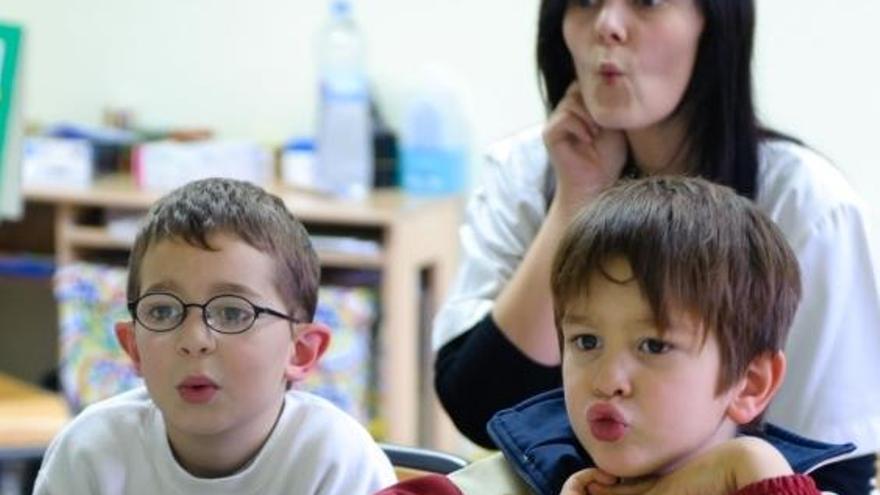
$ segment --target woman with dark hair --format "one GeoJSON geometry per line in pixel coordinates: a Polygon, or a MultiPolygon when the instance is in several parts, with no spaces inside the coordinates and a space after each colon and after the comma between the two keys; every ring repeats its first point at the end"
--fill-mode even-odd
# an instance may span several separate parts
{"type": "Polygon", "coordinates": [[[851,187],[827,160],[794,140],[760,127],[753,104],[751,68],[755,12],[753,0],[541,0],[536,52],[548,115],[544,126],[517,134],[491,148],[461,231],[463,259],[454,288],[435,320],[436,388],[442,403],[461,432],[480,445],[493,446],[484,426],[495,412],[562,384],[549,285],[550,263],[562,231],[574,214],[622,177],[668,174],[696,175],[729,186],[751,199],[778,224],[798,257],[803,276],[804,295],[785,350],[789,361],[786,381],[769,410],[768,420],[809,437],[836,443],[853,442],[859,447],[853,457],[814,472],[819,488],[849,494],[867,494],[874,471],[873,453],[880,449],[880,302],[876,248],[869,243],[867,210],[851,187]]]}

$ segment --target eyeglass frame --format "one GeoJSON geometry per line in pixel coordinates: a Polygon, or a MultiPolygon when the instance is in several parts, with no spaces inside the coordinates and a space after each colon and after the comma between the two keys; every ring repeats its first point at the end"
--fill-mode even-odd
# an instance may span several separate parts
{"type": "Polygon", "coordinates": [[[268,314],[286,320],[295,324],[301,324],[306,322],[267,307],[257,305],[248,299],[238,294],[220,294],[213,296],[203,303],[187,303],[175,294],[167,292],[149,292],[132,301],[127,301],[127,308],[135,323],[139,324],[147,330],[154,333],[167,333],[178,329],[184,322],[188,316],[189,308],[196,307],[201,309],[202,322],[213,331],[225,335],[236,335],[241,334],[251,329],[261,314],[268,314]],[[254,316],[250,324],[240,331],[228,332],[219,330],[208,322],[207,306],[213,301],[225,297],[231,297],[243,301],[252,307],[254,316]],[[169,329],[161,330],[156,330],[143,323],[137,316],[137,307],[144,298],[157,295],[168,296],[180,303],[183,308],[183,313],[178,323],[169,329]]]}

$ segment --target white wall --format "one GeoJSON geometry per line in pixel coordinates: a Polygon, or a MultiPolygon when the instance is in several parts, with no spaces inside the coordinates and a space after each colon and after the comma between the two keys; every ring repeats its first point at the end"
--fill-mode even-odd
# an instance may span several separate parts
{"type": "MultiPolygon", "coordinates": [[[[314,36],[324,20],[328,0],[2,0],[0,18],[22,21],[29,28],[30,56],[27,72],[26,113],[30,118],[45,122],[66,119],[97,124],[103,107],[110,105],[131,107],[144,125],[200,125],[213,127],[226,136],[252,137],[276,143],[294,133],[310,133],[313,125],[315,86],[314,36]]],[[[369,42],[369,67],[383,108],[393,123],[399,118],[401,101],[417,70],[427,62],[442,64],[458,74],[470,91],[471,111],[480,144],[542,117],[532,54],[537,0],[355,0],[356,11],[369,42]]]]}
{"type": "MultiPolygon", "coordinates": [[[[27,116],[41,122],[68,120],[97,124],[102,108],[111,105],[131,107],[143,125],[200,125],[213,127],[225,136],[249,137],[275,143],[295,133],[311,133],[314,110],[313,38],[324,17],[326,0],[2,0],[0,18],[23,21],[29,29],[30,52],[25,103],[27,116]]],[[[801,137],[832,158],[880,212],[880,195],[872,194],[880,180],[880,161],[872,148],[880,117],[880,54],[880,3],[876,0],[848,0],[836,3],[816,0],[759,0],[756,83],[762,117],[770,124],[801,137]]],[[[356,8],[369,40],[369,65],[383,107],[393,124],[399,120],[401,102],[419,66],[428,61],[438,62],[457,72],[468,88],[476,146],[543,118],[537,90],[533,46],[538,0],[356,0],[356,8]]]]}
{"type": "Polygon", "coordinates": [[[849,0],[834,2],[815,0],[757,0],[759,5],[756,71],[758,96],[762,119],[781,130],[792,133],[831,158],[872,206],[876,223],[880,210],[880,155],[874,145],[880,142],[880,3],[876,0],[849,0]]]}

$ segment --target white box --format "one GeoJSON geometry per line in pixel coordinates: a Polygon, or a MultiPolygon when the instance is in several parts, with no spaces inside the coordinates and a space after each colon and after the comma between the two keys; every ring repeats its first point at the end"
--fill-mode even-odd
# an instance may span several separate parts
{"type": "Polygon", "coordinates": [[[92,145],[86,140],[76,139],[45,137],[27,137],[24,141],[22,157],[23,185],[27,187],[62,187],[87,188],[92,185],[94,172],[93,163],[93,152],[92,145]]]}
{"type": "Polygon", "coordinates": [[[210,177],[221,177],[242,180],[263,186],[269,184],[273,176],[272,153],[266,148],[253,142],[227,141],[212,141],[187,142],[161,141],[143,144],[136,149],[133,160],[133,171],[137,185],[143,189],[165,190],[174,189],[192,181],[210,177]]]}

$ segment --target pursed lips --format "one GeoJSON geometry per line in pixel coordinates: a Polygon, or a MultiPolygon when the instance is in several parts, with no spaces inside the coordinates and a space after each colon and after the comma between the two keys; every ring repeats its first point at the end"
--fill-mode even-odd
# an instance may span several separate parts
{"type": "Polygon", "coordinates": [[[597,73],[603,77],[611,77],[622,76],[624,73],[620,66],[614,63],[610,62],[603,62],[598,65],[597,73]]]}
{"type": "Polygon", "coordinates": [[[221,387],[212,379],[204,375],[189,375],[177,385],[178,392],[182,399],[187,402],[199,404],[209,402],[221,387]]]}
{"type": "Polygon", "coordinates": [[[589,424],[592,435],[598,440],[604,442],[615,442],[623,437],[629,429],[629,425],[622,413],[614,406],[605,402],[592,405],[587,412],[587,420],[589,424]]]}

